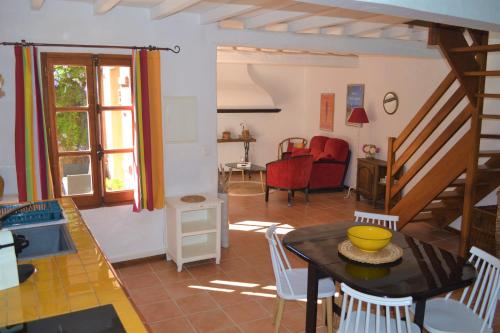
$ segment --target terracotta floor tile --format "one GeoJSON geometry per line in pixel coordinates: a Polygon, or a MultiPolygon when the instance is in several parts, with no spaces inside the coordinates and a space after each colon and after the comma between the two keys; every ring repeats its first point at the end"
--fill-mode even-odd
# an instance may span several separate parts
{"type": "Polygon", "coordinates": [[[122,280],[125,285],[127,289],[131,290],[136,289],[149,287],[153,286],[160,285],[160,281],[156,275],[152,271],[148,271],[150,272],[144,274],[138,275],[134,275],[130,276],[122,277],[122,280]]]}
{"type": "Polygon", "coordinates": [[[165,289],[166,289],[168,294],[172,299],[176,299],[192,295],[205,293],[208,291],[199,287],[204,287],[195,280],[190,280],[188,281],[180,282],[164,285],[165,289]]]}
{"type": "Polygon", "coordinates": [[[181,317],[172,319],[161,321],[149,324],[148,325],[152,333],[195,333],[195,331],[185,317],[181,317]]]}
{"type": "Polygon", "coordinates": [[[130,290],[130,296],[135,304],[139,305],[158,302],[168,300],[169,296],[164,288],[161,284],[151,287],[144,288],[138,289],[134,289],[130,290]]]}
{"type": "MultiPolygon", "coordinates": [[[[275,327],[272,317],[267,317],[269,318],[265,318],[245,323],[239,325],[244,333],[274,333],[275,327]]],[[[283,325],[280,325],[279,333],[289,333],[288,329],[283,325]]]]}
{"type": "MultiPolygon", "coordinates": [[[[173,261],[167,262],[163,256],[114,265],[129,292],[133,302],[139,307],[140,315],[148,324],[152,332],[162,332],[171,333],[182,332],[191,333],[195,331],[201,333],[211,332],[226,333],[239,332],[250,333],[254,332],[263,333],[275,331],[272,320],[275,308],[275,290],[262,288],[275,285],[274,275],[270,261],[269,250],[265,236],[266,223],[280,223],[290,229],[311,225],[352,220],[354,210],[374,212],[383,212],[373,208],[367,200],[357,202],[354,195],[345,200],[343,192],[331,193],[311,193],[309,204],[305,204],[301,193],[297,193],[292,207],[287,207],[287,195],[283,192],[275,192],[271,194],[269,203],[265,203],[262,197],[230,197],[229,219],[234,228],[253,223],[256,229],[252,231],[230,230],[230,247],[221,249],[221,263],[217,266],[213,260],[209,260],[187,264],[181,273],[176,273],[176,266],[173,261]],[[246,285],[237,283],[248,283],[257,285],[246,285]]],[[[403,232],[431,242],[436,246],[453,251],[458,247],[457,235],[425,223],[411,223],[404,228],[403,232]]],[[[304,332],[305,320],[305,302],[287,301],[285,307],[284,315],[280,333],[304,332]]],[[[296,256],[286,253],[293,267],[306,267],[306,263],[296,256]]],[[[321,322],[317,332],[327,332],[321,322]]]]}
{"type": "Polygon", "coordinates": [[[160,279],[162,283],[166,285],[180,282],[194,280],[193,276],[185,269],[184,268],[181,272],[177,272],[177,270],[165,269],[163,270],[155,271],[156,276],[160,279]]]}
{"type": "Polygon", "coordinates": [[[203,312],[198,313],[188,316],[188,318],[199,333],[206,333],[213,332],[224,329],[234,327],[234,324],[231,320],[223,311],[219,309],[203,312]]]}
{"type": "Polygon", "coordinates": [[[207,311],[218,307],[217,303],[211,298],[209,294],[201,294],[197,295],[193,295],[177,299],[176,302],[177,304],[185,314],[192,314],[198,312],[207,311]]]}
{"type": "Polygon", "coordinates": [[[139,305],[138,308],[147,323],[151,323],[168,319],[176,317],[182,316],[182,313],[174,302],[169,300],[170,301],[165,301],[156,303],[152,303],[143,305],[139,305]]]}
{"type": "Polygon", "coordinates": [[[242,323],[268,317],[270,316],[268,312],[256,301],[249,301],[251,302],[246,302],[238,304],[228,306],[223,308],[224,312],[234,321],[238,323],[242,323]]]}

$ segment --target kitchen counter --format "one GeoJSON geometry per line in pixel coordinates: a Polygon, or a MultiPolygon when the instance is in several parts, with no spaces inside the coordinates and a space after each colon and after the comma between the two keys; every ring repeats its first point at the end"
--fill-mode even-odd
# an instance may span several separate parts
{"type": "Polygon", "coordinates": [[[106,258],[84,222],[78,210],[70,198],[62,198],[60,202],[68,221],[68,229],[77,249],[77,253],[68,254],[24,261],[18,263],[32,263],[38,270],[25,282],[16,287],[0,291],[0,327],[58,315],[107,304],[112,304],[117,312],[126,331],[136,333],[147,332],[111,265],[106,258]]]}

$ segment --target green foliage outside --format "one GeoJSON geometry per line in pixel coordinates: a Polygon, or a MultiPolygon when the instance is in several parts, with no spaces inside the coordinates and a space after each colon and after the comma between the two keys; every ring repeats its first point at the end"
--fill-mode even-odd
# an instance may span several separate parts
{"type": "MultiPolygon", "coordinates": [[[[54,83],[56,99],[56,107],[87,106],[87,89],[86,67],[82,66],[55,65],[54,68],[54,83]]],[[[88,125],[87,112],[59,112],[56,117],[57,132],[58,144],[61,150],[66,151],[89,150],[88,125]]]]}
{"type": "Polygon", "coordinates": [[[106,189],[109,191],[113,191],[120,190],[124,189],[125,185],[122,179],[115,178],[109,179],[111,178],[106,178],[105,181],[106,189]]]}

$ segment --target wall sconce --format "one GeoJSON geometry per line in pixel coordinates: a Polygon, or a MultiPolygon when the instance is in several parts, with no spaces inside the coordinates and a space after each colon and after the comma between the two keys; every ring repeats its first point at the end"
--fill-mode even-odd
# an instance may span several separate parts
{"type": "Polygon", "coordinates": [[[2,88],[3,88],[3,86],[5,82],[5,81],[2,75],[0,73],[0,98],[6,95],[5,94],[5,93],[2,88]]]}

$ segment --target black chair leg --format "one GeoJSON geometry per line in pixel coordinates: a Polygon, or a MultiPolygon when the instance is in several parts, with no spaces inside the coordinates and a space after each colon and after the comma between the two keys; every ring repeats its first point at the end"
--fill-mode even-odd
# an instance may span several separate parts
{"type": "Polygon", "coordinates": [[[306,203],[309,203],[309,191],[307,187],[305,190],[305,197],[306,203]]]}
{"type": "Polygon", "coordinates": [[[295,196],[295,192],[296,191],[292,190],[292,198],[296,197],[295,196]]]}
{"type": "Polygon", "coordinates": [[[270,186],[266,185],[265,192],[265,202],[268,202],[269,196],[269,187],[270,186]]]}
{"type": "Polygon", "coordinates": [[[291,204],[292,200],[292,192],[290,189],[288,192],[288,205],[289,207],[293,204],[291,204]]]}

